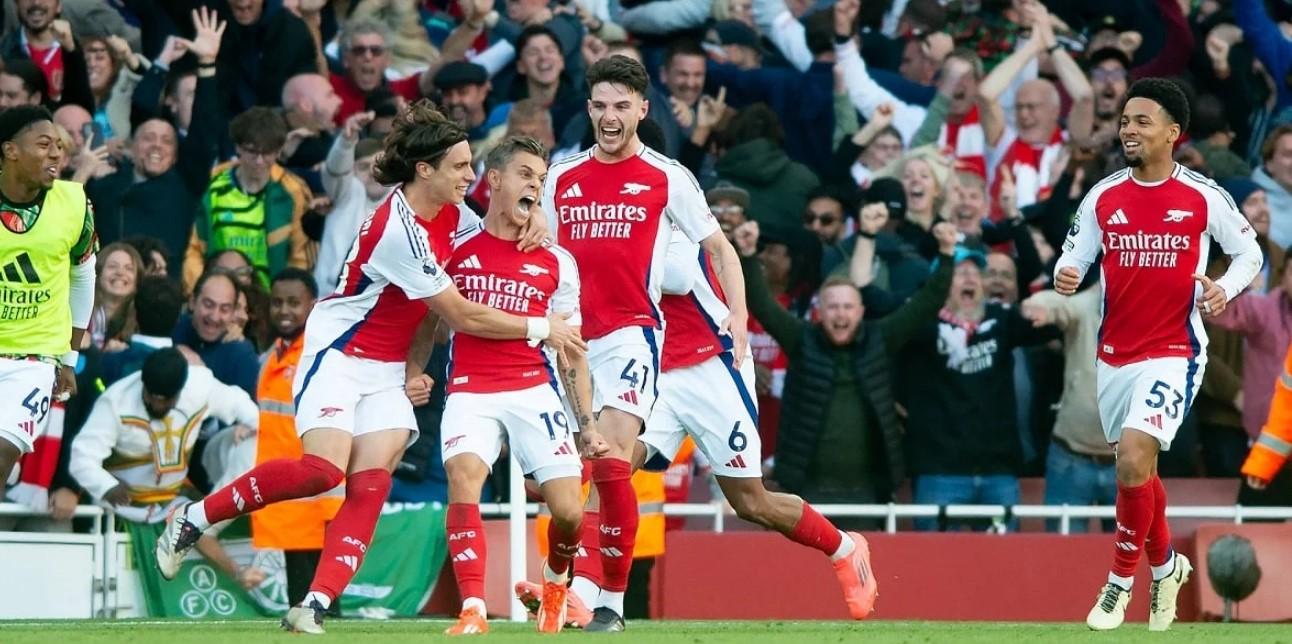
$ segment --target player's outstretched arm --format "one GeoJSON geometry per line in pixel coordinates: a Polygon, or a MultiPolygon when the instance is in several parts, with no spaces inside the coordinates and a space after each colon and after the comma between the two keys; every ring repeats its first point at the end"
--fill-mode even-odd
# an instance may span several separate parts
{"type": "Polygon", "coordinates": [[[710,259],[725,295],[730,312],[728,318],[721,323],[720,332],[727,332],[732,338],[734,366],[738,369],[747,354],[748,346],[747,330],[748,312],[745,295],[745,283],[739,256],[734,247],[722,231],[718,230],[703,239],[701,245],[710,259]]]}
{"type": "MultiPolygon", "coordinates": [[[[1227,301],[1236,297],[1247,288],[1263,266],[1263,255],[1252,226],[1226,193],[1223,200],[1209,199],[1208,231],[1226,254],[1231,258],[1231,263],[1225,274],[1215,281],[1215,285],[1222,289],[1227,301]]],[[[1212,314],[1219,314],[1219,309],[1212,314]]]]}
{"type": "Polygon", "coordinates": [[[526,339],[536,342],[544,342],[557,351],[571,350],[585,352],[587,348],[579,333],[579,328],[570,326],[566,321],[568,314],[555,314],[547,318],[516,316],[466,300],[455,287],[450,287],[424,300],[433,312],[438,314],[453,330],[489,339],[526,339]]]}

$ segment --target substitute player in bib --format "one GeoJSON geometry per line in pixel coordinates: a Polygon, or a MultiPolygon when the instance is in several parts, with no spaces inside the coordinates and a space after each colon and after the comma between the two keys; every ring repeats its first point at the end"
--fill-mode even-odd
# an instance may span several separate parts
{"type": "Polygon", "coordinates": [[[20,106],[0,111],[0,301],[0,497],[19,456],[32,451],[36,437],[44,430],[52,399],[67,400],[76,390],[75,370],[81,341],[93,309],[97,242],[91,208],[81,184],[57,180],[59,164],[64,153],[50,113],[42,107],[20,106]]]}
{"type": "Polygon", "coordinates": [[[456,330],[488,338],[546,340],[552,348],[578,350],[584,347],[576,329],[566,324],[563,316],[515,316],[467,300],[457,291],[438,257],[448,258],[458,222],[455,216],[474,177],[466,132],[423,101],[406,110],[396,122],[374,171],[383,184],[400,186],[364,221],[344,267],[335,293],[315,306],[308,318],[302,355],[293,386],[297,432],[302,435],[303,457],[263,462],[229,485],[171,515],[157,545],[158,567],[170,579],[200,534],[208,525],[249,513],[274,502],[316,495],[346,481],[345,501],[326,530],[321,561],[304,603],[289,609],[282,626],[293,631],[321,634],[324,611],[348,584],[362,562],[391,483],[390,472],[418,433],[412,406],[404,387],[409,377],[405,364],[414,333],[430,309],[456,330]],[[440,223],[448,212],[450,227],[440,223]]]}
{"type": "Polygon", "coordinates": [[[747,353],[744,285],[737,255],[717,225],[694,178],[681,165],[642,145],[637,135],[637,124],[646,116],[648,76],[639,62],[615,54],[596,63],[586,72],[590,93],[588,107],[597,143],[591,148],[551,166],[544,190],[542,205],[559,243],[572,254],[582,269],[583,334],[589,339],[589,361],[594,387],[594,409],[599,410],[598,427],[612,448],[608,456],[592,463],[592,478],[599,500],[600,540],[604,579],[588,631],[622,631],[623,601],[637,527],[637,503],[630,481],[632,456],[637,437],[658,396],[659,352],[663,319],[657,305],[672,224],[712,258],[715,273],[732,306],[729,316],[717,321],[719,334],[730,335],[734,347],[733,364],[738,368],[747,353]]]}
{"type": "MultiPolygon", "coordinates": [[[[448,481],[449,506],[446,521],[449,552],[463,605],[458,622],[445,631],[451,635],[487,633],[484,591],[486,540],[478,505],[483,484],[499,455],[505,435],[525,474],[534,478],[554,518],[547,526],[551,551],[542,569],[545,582],[538,617],[538,631],[556,633],[563,628],[572,556],[579,548],[582,516],[580,451],[590,459],[604,454],[609,448],[597,433],[591,410],[591,382],[585,355],[563,352],[556,356],[559,368],[554,369],[552,352],[522,340],[495,340],[459,333],[453,335],[443,427],[443,458],[448,481]],[[576,448],[557,383],[559,372],[579,427],[580,450],[576,448]]],[[[514,247],[530,217],[541,217],[537,206],[547,168],[544,146],[529,137],[508,137],[489,153],[484,167],[492,196],[482,229],[459,243],[446,270],[467,299],[518,315],[569,314],[569,325],[579,327],[579,276],[572,256],[556,245],[525,254],[514,247]]]]}
{"type": "Polygon", "coordinates": [[[1189,124],[1189,104],[1182,90],[1170,80],[1153,78],[1138,80],[1128,91],[1118,131],[1129,167],[1094,185],[1081,203],[1056,268],[1055,287],[1060,294],[1074,295],[1088,269],[1102,249],[1103,320],[1098,338],[1097,387],[1101,420],[1108,442],[1116,445],[1117,526],[1113,568],[1086,622],[1094,630],[1110,630],[1122,624],[1141,550],[1147,550],[1152,576],[1149,629],[1166,631],[1175,617],[1177,595],[1192,571],[1189,559],[1171,549],[1164,488],[1157,474],[1157,454],[1169,448],[1196,395],[1203,377],[1207,339],[1200,314],[1216,315],[1249,284],[1262,265],[1262,256],[1250,226],[1227,193],[1211,181],[1173,162],[1171,149],[1189,124]],[[1213,239],[1233,260],[1227,273],[1213,283],[1203,275],[1213,239]]]}

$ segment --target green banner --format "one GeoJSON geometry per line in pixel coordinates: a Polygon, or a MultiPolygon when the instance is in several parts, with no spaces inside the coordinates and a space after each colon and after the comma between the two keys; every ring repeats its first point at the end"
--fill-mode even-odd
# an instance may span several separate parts
{"type": "MultiPolygon", "coordinates": [[[[269,578],[249,591],[194,552],[186,559],[175,579],[164,581],[156,569],[154,546],[164,524],[144,524],[122,521],[130,536],[133,561],[149,616],[224,619],[257,618],[282,615],[288,608],[284,559],[280,550],[255,550],[251,546],[244,519],[232,525],[220,535],[221,545],[238,565],[253,565],[265,571],[269,578]]],[[[345,616],[377,618],[415,616],[426,603],[446,557],[445,510],[441,504],[387,504],[384,508],[373,538],[360,570],[342,594],[341,606],[345,616]]]]}

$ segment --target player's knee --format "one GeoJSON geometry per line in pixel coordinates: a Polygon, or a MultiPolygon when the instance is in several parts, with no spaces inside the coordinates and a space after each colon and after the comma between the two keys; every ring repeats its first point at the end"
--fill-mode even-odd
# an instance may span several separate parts
{"type": "Polygon", "coordinates": [[[1156,455],[1154,451],[1146,449],[1142,446],[1123,442],[1118,447],[1116,466],[1116,474],[1118,483],[1125,487],[1137,487],[1147,482],[1151,476],[1156,455]]]}
{"type": "Polygon", "coordinates": [[[445,464],[446,474],[450,487],[460,490],[478,490],[483,484],[489,473],[489,468],[479,458],[469,454],[465,454],[450,459],[445,464]]]}
{"type": "Polygon", "coordinates": [[[577,532],[580,527],[583,516],[583,511],[581,506],[577,504],[567,506],[549,506],[552,522],[563,532],[568,534],[577,532]]]}

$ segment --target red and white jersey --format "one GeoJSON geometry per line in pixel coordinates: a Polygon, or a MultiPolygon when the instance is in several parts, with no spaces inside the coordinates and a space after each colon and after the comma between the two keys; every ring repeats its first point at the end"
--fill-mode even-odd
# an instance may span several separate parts
{"type": "Polygon", "coordinates": [[[1153,358],[1172,357],[1195,358],[1205,350],[1207,339],[1195,300],[1203,291],[1192,275],[1205,273],[1212,239],[1219,243],[1225,253],[1235,258],[1227,274],[1217,281],[1231,299],[1248,285],[1263,262],[1254,232],[1229,195],[1210,180],[1177,164],[1168,180],[1148,185],[1133,178],[1130,169],[1119,170],[1094,186],[1081,203],[1056,268],[1075,266],[1082,275],[1102,250],[1103,313],[1097,357],[1111,366],[1120,366],[1153,358]]]}
{"type": "Polygon", "coordinates": [[[719,230],[696,179],[682,165],[642,145],[638,153],[617,163],[605,163],[595,158],[594,147],[550,166],[541,204],[550,219],[550,228],[560,245],[570,252],[583,270],[581,306],[584,315],[583,336],[588,339],[599,339],[619,329],[634,326],[660,327],[662,321],[657,306],[672,223],[689,239],[697,242],[719,230]]]}
{"type": "Polygon", "coordinates": [[[432,221],[418,217],[399,188],[390,194],[363,223],[344,264],[335,292],[319,302],[312,311],[306,325],[304,355],[312,355],[328,348],[366,359],[388,362],[404,362],[415,331],[428,311],[422,299],[436,295],[453,285],[443,268],[452,251],[456,237],[479,226],[480,218],[462,204],[445,205],[432,221]]]}
{"type": "Polygon", "coordinates": [[[700,364],[711,357],[732,349],[732,341],[729,335],[719,334],[720,325],[730,314],[723,291],[707,253],[696,243],[674,231],[666,262],[667,279],[666,292],[661,298],[660,306],[667,324],[664,339],[660,370],[664,372],[700,364]],[[675,292],[688,291],[681,294],[668,294],[675,292]]]}
{"type": "MultiPolygon", "coordinates": [[[[566,250],[554,245],[526,253],[516,249],[517,241],[502,240],[481,228],[461,239],[447,266],[447,271],[460,292],[469,300],[518,316],[545,317],[550,313],[570,313],[567,323],[575,327],[582,324],[579,308],[579,276],[574,259],[566,250]]],[[[532,347],[526,339],[497,340],[455,332],[452,337],[447,392],[491,393],[522,390],[546,383],[557,387],[552,354],[541,345],[532,347]]]]}

